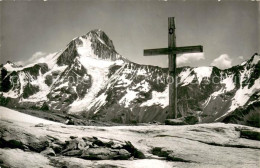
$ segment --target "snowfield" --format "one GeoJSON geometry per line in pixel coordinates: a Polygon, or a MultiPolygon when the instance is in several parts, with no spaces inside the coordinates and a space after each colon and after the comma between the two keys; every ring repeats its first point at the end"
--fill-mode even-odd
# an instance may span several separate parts
{"type": "MultiPolygon", "coordinates": [[[[22,142],[24,146],[29,146],[41,140],[47,139],[49,143],[48,149],[56,147],[52,143],[56,141],[60,143],[65,143],[65,141],[78,142],[83,139],[94,137],[104,142],[112,141],[116,143],[122,143],[126,141],[130,141],[134,147],[143,153],[145,158],[141,159],[136,158],[132,158],[125,160],[113,160],[109,159],[103,160],[92,160],[70,156],[64,156],[59,154],[46,156],[46,151],[42,152],[38,151],[23,150],[18,147],[12,149],[8,147],[0,148],[0,165],[12,167],[60,167],[64,166],[71,167],[122,167],[131,168],[162,167],[166,168],[175,167],[189,167],[222,168],[226,167],[251,168],[259,168],[260,145],[260,141],[247,137],[241,137],[242,130],[245,130],[260,134],[260,129],[240,125],[217,123],[180,126],[154,125],[132,126],[115,126],[111,127],[83,126],[73,126],[65,125],[41,119],[2,107],[0,107],[0,117],[1,140],[7,144],[12,141],[22,142]],[[36,126],[40,123],[44,124],[40,126],[36,126]]],[[[102,149],[96,147],[95,150],[102,149]]]]}
{"type": "Polygon", "coordinates": [[[55,125],[63,125],[63,124],[47,120],[36,117],[22,113],[19,112],[14,110],[9,109],[5,107],[0,106],[0,120],[8,120],[12,122],[22,122],[32,124],[39,124],[39,123],[55,125]]]}

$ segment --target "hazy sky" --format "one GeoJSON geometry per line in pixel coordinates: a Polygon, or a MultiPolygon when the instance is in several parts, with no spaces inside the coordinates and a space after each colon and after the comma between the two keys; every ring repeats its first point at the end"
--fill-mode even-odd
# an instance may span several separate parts
{"type": "Polygon", "coordinates": [[[203,45],[204,49],[204,56],[198,55],[199,60],[194,59],[196,55],[184,57],[183,65],[200,66],[208,66],[212,64],[213,60],[220,56],[222,56],[218,59],[227,59],[231,65],[235,65],[252,56],[255,52],[259,52],[259,6],[259,2],[234,2],[201,1],[197,2],[183,1],[174,2],[152,1],[101,1],[53,2],[49,1],[45,2],[0,2],[1,34],[1,52],[0,63],[4,63],[8,60],[14,61],[27,60],[34,54],[40,51],[44,53],[52,53],[63,49],[74,37],[82,35],[93,29],[99,28],[105,31],[112,40],[116,49],[120,54],[137,63],[157,65],[165,67],[168,66],[167,56],[143,57],[143,49],[168,47],[168,17],[175,17],[177,42],[177,46],[196,45],[203,45]]]}

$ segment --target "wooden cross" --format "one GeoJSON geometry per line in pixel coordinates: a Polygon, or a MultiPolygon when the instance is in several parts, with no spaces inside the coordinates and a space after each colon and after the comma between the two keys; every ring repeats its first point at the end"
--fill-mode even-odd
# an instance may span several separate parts
{"type": "Polygon", "coordinates": [[[168,48],[148,49],[144,50],[144,56],[155,55],[167,55],[168,53],[169,65],[169,75],[173,80],[174,81],[169,83],[169,110],[171,114],[170,118],[177,118],[177,94],[176,65],[176,55],[179,54],[186,53],[203,52],[203,47],[201,46],[192,46],[180,47],[176,47],[175,25],[174,21],[174,17],[169,17],[168,20],[168,48]]]}

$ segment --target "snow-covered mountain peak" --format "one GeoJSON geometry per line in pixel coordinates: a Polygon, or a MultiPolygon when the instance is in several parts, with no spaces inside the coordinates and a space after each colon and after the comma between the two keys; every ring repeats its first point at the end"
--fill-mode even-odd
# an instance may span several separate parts
{"type": "Polygon", "coordinates": [[[260,55],[257,53],[255,53],[251,58],[249,61],[251,64],[258,64],[258,63],[260,60],[260,55]]]}
{"type": "Polygon", "coordinates": [[[82,45],[84,42],[84,40],[88,40],[93,43],[101,43],[106,46],[106,47],[110,49],[115,50],[115,48],[112,41],[105,32],[99,29],[95,29],[90,31],[84,35],[74,38],[73,41],[75,41],[77,45],[82,45]]]}
{"type": "Polygon", "coordinates": [[[253,65],[251,66],[256,65],[259,63],[260,59],[260,54],[256,53],[249,59],[250,60],[245,61],[239,65],[245,66],[243,65],[248,65],[250,66],[253,65]]]}
{"type": "Polygon", "coordinates": [[[94,29],[96,30],[92,30],[86,34],[73,39],[67,46],[63,53],[62,53],[58,59],[58,64],[61,65],[70,65],[75,58],[78,57],[88,57],[96,60],[100,60],[115,61],[120,60],[125,62],[129,62],[128,60],[119,54],[118,53],[115,49],[112,40],[107,36],[105,32],[99,29],[94,29]]]}
{"type": "Polygon", "coordinates": [[[101,42],[102,43],[111,49],[114,49],[115,51],[115,48],[112,41],[105,32],[99,29],[94,29],[96,30],[92,30],[85,35],[87,36],[98,39],[100,43],[101,42]]]}

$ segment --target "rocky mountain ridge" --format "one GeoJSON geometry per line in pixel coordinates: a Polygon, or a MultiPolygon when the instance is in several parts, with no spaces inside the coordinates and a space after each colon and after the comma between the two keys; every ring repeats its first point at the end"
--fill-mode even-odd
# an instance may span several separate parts
{"type": "MultiPolygon", "coordinates": [[[[170,112],[168,110],[168,70],[157,66],[141,65],[132,62],[117,53],[112,42],[106,34],[100,30],[94,30],[84,35],[76,38],[71,41],[63,51],[49,56],[48,62],[32,64],[24,67],[18,67],[9,62],[1,67],[1,84],[0,93],[1,105],[19,108],[34,108],[56,112],[70,113],[83,116],[89,118],[104,121],[110,121],[124,123],[133,123],[157,121],[162,122],[167,118],[170,112]]],[[[220,121],[244,124],[259,127],[260,103],[260,69],[259,54],[254,54],[251,59],[229,69],[221,70],[216,67],[181,67],[177,69],[178,77],[178,109],[179,117],[192,115],[197,117],[199,122],[211,122],[220,121]]]]}

